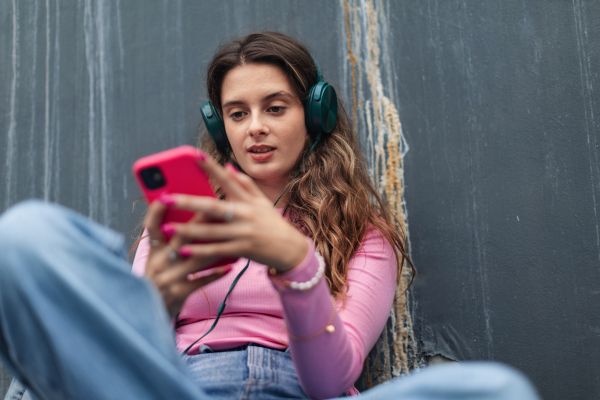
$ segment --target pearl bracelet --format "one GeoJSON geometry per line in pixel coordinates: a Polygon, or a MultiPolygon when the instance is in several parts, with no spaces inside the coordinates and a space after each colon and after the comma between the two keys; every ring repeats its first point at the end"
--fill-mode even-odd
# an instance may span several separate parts
{"type": "MultiPolygon", "coordinates": [[[[281,279],[283,285],[290,288],[294,290],[307,291],[313,288],[319,281],[323,277],[325,270],[325,262],[323,258],[319,252],[315,249],[315,255],[319,263],[319,267],[317,272],[315,276],[310,280],[305,282],[297,282],[281,279]]],[[[275,268],[270,268],[268,273],[272,276],[276,276],[278,273],[275,268]]]]}

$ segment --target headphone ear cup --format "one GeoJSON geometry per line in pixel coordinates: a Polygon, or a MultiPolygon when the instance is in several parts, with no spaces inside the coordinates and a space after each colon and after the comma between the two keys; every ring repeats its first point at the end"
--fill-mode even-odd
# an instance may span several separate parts
{"type": "Polygon", "coordinates": [[[334,129],[337,118],[338,104],[336,90],[326,82],[319,82],[310,89],[305,109],[306,126],[313,138],[331,133],[334,129]]]}
{"type": "Polygon", "coordinates": [[[227,152],[230,146],[227,138],[223,121],[218,111],[210,101],[206,101],[200,108],[201,114],[206,126],[207,130],[215,145],[218,151],[227,152]]]}
{"type": "Polygon", "coordinates": [[[312,113],[314,109],[312,102],[313,95],[316,87],[314,84],[309,90],[305,105],[305,124],[307,128],[309,134],[314,141],[315,137],[319,134],[315,130],[312,123],[313,119],[312,113]]]}

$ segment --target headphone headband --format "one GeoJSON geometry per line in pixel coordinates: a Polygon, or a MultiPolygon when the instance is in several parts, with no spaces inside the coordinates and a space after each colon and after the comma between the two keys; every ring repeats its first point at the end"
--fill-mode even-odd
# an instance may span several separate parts
{"type": "Polygon", "coordinates": [[[317,71],[317,82],[322,82],[323,80],[322,73],[319,65],[316,59],[311,54],[311,58],[312,58],[317,71]]]}

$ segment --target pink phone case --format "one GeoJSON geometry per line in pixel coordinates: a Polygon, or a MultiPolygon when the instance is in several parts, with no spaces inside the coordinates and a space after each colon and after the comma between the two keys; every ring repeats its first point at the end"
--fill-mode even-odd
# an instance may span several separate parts
{"type": "MultiPolygon", "coordinates": [[[[182,146],[144,157],[136,161],[133,166],[133,173],[141,189],[150,204],[164,193],[216,197],[206,174],[198,164],[199,154],[198,150],[191,146],[182,146]],[[158,168],[163,178],[163,184],[154,189],[149,188],[142,177],[142,172],[149,168],[158,168]]],[[[185,210],[167,209],[163,219],[163,223],[171,222],[180,223],[187,222],[193,217],[193,213],[185,210]]],[[[210,268],[235,262],[236,258],[227,257],[218,261],[208,267],[210,268]]]]}

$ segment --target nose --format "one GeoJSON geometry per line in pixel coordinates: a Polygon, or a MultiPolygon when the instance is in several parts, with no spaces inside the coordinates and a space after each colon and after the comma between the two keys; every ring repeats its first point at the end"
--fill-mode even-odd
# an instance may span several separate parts
{"type": "Polygon", "coordinates": [[[250,124],[246,133],[250,136],[255,137],[262,135],[269,135],[269,128],[264,122],[260,112],[252,113],[252,117],[250,121],[250,124]]]}

